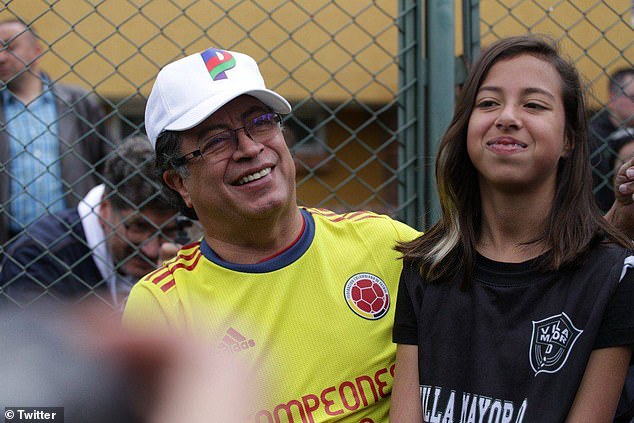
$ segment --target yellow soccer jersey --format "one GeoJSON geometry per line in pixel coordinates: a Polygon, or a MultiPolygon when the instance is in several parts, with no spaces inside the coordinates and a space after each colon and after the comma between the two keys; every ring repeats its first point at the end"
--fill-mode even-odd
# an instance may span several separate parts
{"type": "Polygon", "coordinates": [[[396,242],[410,240],[420,235],[416,230],[385,216],[367,212],[340,214],[321,209],[301,209],[305,224],[303,235],[290,249],[268,261],[252,265],[237,265],[222,261],[204,241],[184,247],[177,256],[134,286],[126,304],[123,319],[128,327],[146,328],[154,326],[170,327],[207,337],[222,351],[246,361],[258,374],[256,400],[250,412],[252,422],[326,422],[383,423],[388,420],[389,397],[392,386],[395,352],[391,337],[397,290],[402,264],[393,248],[396,242]]]}

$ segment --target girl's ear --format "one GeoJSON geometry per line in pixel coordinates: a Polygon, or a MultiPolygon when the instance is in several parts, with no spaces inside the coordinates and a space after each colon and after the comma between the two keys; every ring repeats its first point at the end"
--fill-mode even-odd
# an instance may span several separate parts
{"type": "Polygon", "coordinates": [[[563,147],[562,157],[569,157],[573,149],[574,145],[574,143],[570,140],[568,136],[566,134],[564,141],[564,149],[563,147]]]}
{"type": "Polygon", "coordinates": [[[180,194],[187,207],[191,208],[193,207],[187,187],[185,185],[183,177],[177,172],[173,168],[164,172],[162,176],[165,183],[173,190],[180,194]]]}

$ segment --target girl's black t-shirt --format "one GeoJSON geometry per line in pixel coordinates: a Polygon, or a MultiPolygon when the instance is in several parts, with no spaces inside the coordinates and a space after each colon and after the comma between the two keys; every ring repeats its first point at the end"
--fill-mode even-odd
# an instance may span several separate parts
{"type": "Polygon", "coordinates": [[[425,422],[563,422],[571,406],[593,349],[634,344],[634,268],[634,258],[629,251],[619,247],[600,245],[589,253],[582,266],[568,270],[543,272],[537,269],[535,260],[519,263],[501,263],[477,256],[474,278],[466,289],[459,286],[462,276],[458,271],[453,280],[424,284],[414,263],[406,262],[400,280],[393,337],[395,343],[418,345],[421,397],[425,422]]]}

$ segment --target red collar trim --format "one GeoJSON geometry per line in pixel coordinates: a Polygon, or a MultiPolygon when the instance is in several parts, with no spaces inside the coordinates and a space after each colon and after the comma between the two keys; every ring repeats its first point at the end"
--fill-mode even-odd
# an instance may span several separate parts
{"type": "Polygon", "coordinates": [[[265,262],[279,256],[285,252],[289,250],[298,243],[305,231],[306,227],[306,222],[302,214],[302,227],[300,232],[296,239],[289,245],[285,248],[278,252],[257,262],[258,264],[261,263],[265,262]]]}

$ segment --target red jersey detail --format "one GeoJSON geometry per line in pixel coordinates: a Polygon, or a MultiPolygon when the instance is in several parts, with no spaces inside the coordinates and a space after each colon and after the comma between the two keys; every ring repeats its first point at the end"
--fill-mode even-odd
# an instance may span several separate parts
{"type": "Polygon", "coordinates": [[[258,261],[257,263],[262,263],[272,259],[282,254],[292,248],[301,238],[304,233],[306,226],[306,224],[305,219],[302,219],[302,227],[300,232],[296,239],[289,245],[287,247],[280,251],[270,256],[258,261]]]}
{"type": "MultiPolygon", "coordinates": [[[[189,260],[191,259],[195,256],[198,251],[199,250],[195,250],[189,255],[185,255],[179,252],[185,248],[184,246],[180,251],[179,251],[178,257],[185,260],[189,260]]],[[[186,247],[189,248],[194,247],[200,244],[200,242],[197,242],[195,243],[190,244],[186,247]]]]}
{"type": "MultiPolygon", "coordinates": [[[[190,271],[194,269],[202,256],[202,252],[198,249],[192,254],[187,256],[179,255],[179,257],[188,259],[195,258],[191,264],[187,265],[183,263],[178,263],[172,266],[159,269],[162,273],[157,275],[150,280],[153,284],[157,285],[161,282],[166,278],[172,275],[173,272],[178,269],[184,269],[190,271]]],[[[160,288],[165,292],[176,283],[173,279],[165,284],[160,288]]]]}
{"type": "Polygon", "coordinates": [[[351,220],[358,221],[363,220],[369,218],[380,218],[385,217],[368,211],[358,211],[342,214],[335,213],[329,210],[321,209],[311,208],[309,212],[326,217],[329,220],[333,222],[339,222],[345,220],[351,220]]]}
{"type": "Polygon", "coordinates": [[[163,272],[163,273],[152,279],[152,283],[154,284],[158,284],[160,282],[168,276],[172,274],[171,273],[169,269],[165,268],[160,270],[164,271],[163,272]]]}
{"type": "Polygon", "coordinates": [[[161,286],[161,290],[164,292],[165,292],[171,288],[171,287],[175,286],[175,282],[176,283],[174,279],[171,279],[170,281],[161,286]]]}
{"type": "Polygon", "coordinates": [[[362,216],[361,216],[357,219],[355,219],[355,221],[359,221],[367,219],[376,218],[380,218],[383,216],[371,214],[367,214],[362,216]]]}
{"type": "Polygon", "coordinates": [[[195,256],[195,260],[191,264],[187,265],[183,263],[178,263],[173,266],[170,268],[171,272],[172,272],[178,269],[182,268],[188,271],[190,271],[194,269],[202,256],[202,254],[200,250],[196,250],[195,254],[193,254],[190,258],[195,256]]]}

